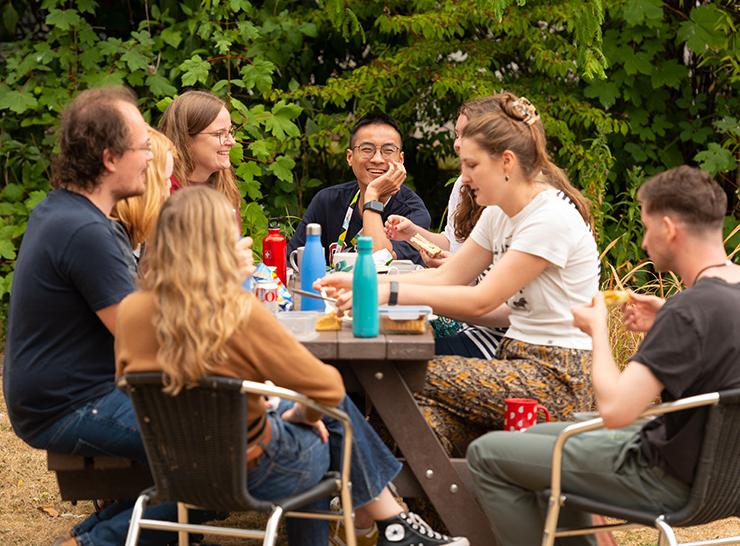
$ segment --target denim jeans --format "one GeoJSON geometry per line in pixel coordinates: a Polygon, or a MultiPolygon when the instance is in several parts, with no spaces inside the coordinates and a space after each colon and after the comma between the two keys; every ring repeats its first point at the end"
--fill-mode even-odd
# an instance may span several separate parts
{"type": "MultiPolygon", "coordinates": [[[[57,452],[88,456],[107,455],[125,457],[146,464],[146,457],[132,405],[125,393],[115,389],[108,394],[85,404],[61,418],[42,432],[24,440],[33,447],[57,452]]],[[[117,502],[91,515],[72,529],[72,533],[82,546],[121,546],[125,541],[134,500],[117,502]]],[[[146,510],[143,517],[162,520],[177,521],[177,512],[175,503],[163,503],[146,510]]],[[[176,538],[176,534],[152,531],[142,531],[139,544],[150,546],[166,544],[176,538]]],[[[214,515],[191,511],[193,524],[210,518],[214,515]]]]}
{"type": "MultiPolygon", "coordinates": [[[[329,442],[325,445],[311,427],[286,422],[279,418],[280,414],[292,406],[292,402],[282,402],[277,410],[268,412],[268,418],[273,429],[271,441],[267,444],[256,468],[248,472],[248,485],[251,493],[254,497],[266,500],[273,500],[292,495],[307,489],[319,482],[327,470],[339,470],[341,466],[341,450],[343,431],[341,423],[329,418],[323,419],[330,434],[329,442]]],[[[345,397],[338,407],[349,415],[353,430],[352,456],[350,474],[353,508],[359,508],[375,498],[400,471],[401,465],[380,439],[351,400],[345,397]]],[[[325,546],[328,542],[328,525],[327,521],[289,518],[285,521],[290,546],[325,546]]],[[[331,499],[326,498],[308,508],[327,511],[331,499]]]]}

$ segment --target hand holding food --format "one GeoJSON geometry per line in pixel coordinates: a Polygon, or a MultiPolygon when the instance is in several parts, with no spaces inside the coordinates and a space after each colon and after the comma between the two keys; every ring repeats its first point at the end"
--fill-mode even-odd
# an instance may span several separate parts
{"type": "Polygon", "coordinates": [[[624,326],[630,331],[643,332],[647,332],[652,326],[655,320],[658,310],[664,305],[665,300],[656,296],[640,294],[632,292],[630,294],[630,305],[626,306],[623,311],[624,326]]]}
{"type": "Polygon", "coordinates": [[[404,216],[396,215],[390,215],[386,221],[384,226],[386,235],[389,240],[407,241],[415,235],[418,231],[418,227],[410,220],[404,216]]]}
{"type": "Polygon", "coordinates": [[[409,243],[413,246],[418,250],[422,250],[428,254],[432,258],[436,258],[442,253],[442,249],[436,245],[432,243],[418,233],[409,239],[409,243]]]}
{"type": "Polygon", "coordinates": [[[605,304],[608,306],[622,305],[630,301],[630,292],[623,290],[605,290],[602,292],[605,304]]]}

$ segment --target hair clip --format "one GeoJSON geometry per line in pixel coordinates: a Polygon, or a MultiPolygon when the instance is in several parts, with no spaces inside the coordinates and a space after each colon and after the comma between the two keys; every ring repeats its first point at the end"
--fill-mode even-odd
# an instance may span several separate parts
{"type": "Polygon", "coordinates": [[[539,119],[538,111],[528,99],[524,97],[520,97],[512,103],[512,107],[521,118],[521,121],[531,126],[539,119]]]}

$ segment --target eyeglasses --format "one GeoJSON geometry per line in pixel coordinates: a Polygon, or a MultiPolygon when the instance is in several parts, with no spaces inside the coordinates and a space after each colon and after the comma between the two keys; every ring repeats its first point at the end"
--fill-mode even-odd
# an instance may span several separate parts
{"type": "Polygon", "coordinates": [[[401,149],[401,148],[393,144],[384,144],[380,146],[377,146],[371,143],[362,143],[352,148],[359,150],[360,157],[363,159],[370,159],[375,156],[376,152],[380,149],[381,156],[385,159],[391,159],[397,156],[401,149]]]}
{"type": "Polygon", "coordinates": [[[229,137],[234,141],[236,140],[235,137],[236,128],[232,126],[227,130],[223,130],[215,132],[202,132],[198,134],[208,135],[217,137],[220,145],[224,145],[227,141],[229,137]]]}
{"type": "Polygon", "coordinates": [[[144,146],[134,147],[130,147],[126,148],[126,150],[135,151],[139,151],[152,152],[151,142],[147,141],[147,142],[144,146]]]}

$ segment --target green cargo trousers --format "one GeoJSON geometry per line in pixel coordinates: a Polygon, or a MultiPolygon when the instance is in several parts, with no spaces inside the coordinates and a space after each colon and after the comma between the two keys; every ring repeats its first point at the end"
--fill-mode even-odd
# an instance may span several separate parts
{"type": "MultiPolygon", "coordinates": [[[[538,546],[541,542],[547,505],[537,498],[536,492],[548,488],[550,483],[551,458],[556,436],[569,422],[538,424],[524,432],[490,432],[471,443],[467,452],[467,463],[473,475],[476,492],[497,538],[497,546],[538,546]]],[[[635,509],[660,507],[665,510],[674,510],[686,505],[690,486],[674,478],[658,467],[649,467],[639,447],[639,424],[621,429],[605,429],[588,432],[572,438],[565,445],[562,468],[562,486],[565,491],[611,502],[635,509]]],[[[559,521],[560,526],[590,526],[590,515],[573,510],[561,509],[559,521]]],[[[568,546],[595,545],[593,536],[559,539],[555,544],[568,546]]]]}

